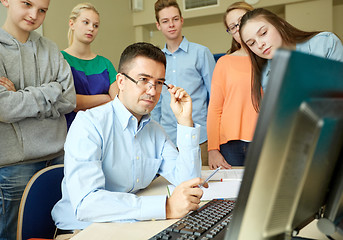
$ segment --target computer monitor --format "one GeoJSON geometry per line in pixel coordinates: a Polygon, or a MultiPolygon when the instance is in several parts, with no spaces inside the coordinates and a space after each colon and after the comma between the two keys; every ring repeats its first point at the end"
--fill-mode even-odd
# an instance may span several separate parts
{"type": "Polygon", "coordinates": [[[225,239],[229,240],[274,239],[292,239],[297,231],[312,221],[315,217],[324,219],[322,231],[327,235],[337,230],[339,225],[343,225],[343,126],[343,63],[288,50],[278,50],[272,62],[269,82],[262,102],[261,109],[253,140],[249,147],[247,155],[244,175],[231,222],[225,234],[225,239]]]}

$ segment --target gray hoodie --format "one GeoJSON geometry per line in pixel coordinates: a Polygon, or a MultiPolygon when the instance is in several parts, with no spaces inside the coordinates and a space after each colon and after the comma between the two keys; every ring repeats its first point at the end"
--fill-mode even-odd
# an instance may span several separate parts
{"type": "Polygon", "coordinates": [[[35,32],[31,32],[28,40],[25,44],[19,42],[4,30],[0,28],[0,77],[5,77],[13,82],[17,91],[9,91],[4,87],[0,85],[0,167],[7,165],[11,165],[31,161],[39,161],[50,160],[63,154],[63,147],[65,140],[67,129],[64,114],[71,112],[76,107],[76,97],[72,74],[69,66],[60,52],[56,44],[35,32]]]}

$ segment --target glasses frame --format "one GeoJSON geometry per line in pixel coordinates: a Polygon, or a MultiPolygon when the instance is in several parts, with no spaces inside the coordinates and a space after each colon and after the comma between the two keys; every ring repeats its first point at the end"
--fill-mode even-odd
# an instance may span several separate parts
{"type": "Polygon", "coordinates": [[[238,20],[238,22],[232,26],[232,24],[228,26],[228,28],[226,30],[227,32],[233,35],[233,34],[237,33],[238,29],[239,25],[240,27],[242,17],[241,16],[238,20]],[[233,33],[230,29],[230,27],[231,25],[233,29],[234,27],[234,31],[233,33]]]}
{"type": "MultiPolygon", "coordinates": [[[[143,81],[141,80],[136,80],[129,76],[125,73],[120,73],[123,75],[127,78],[133,82],[137,85],[140,82],[138,81],[143,81]]],[[[147,90],[149,90],[153,88],[151,87],[155,87],[155,89],[158,93],[160,91],[157,91],[156,84],[152,84],[152,83],[148,81],[146,84],[147,86],[149,83],[149,86],[147,90]]],[[[162,80],[163,85],[167,87],[167,89],[171,88],[163,81],[162,80]]],[[[161,87],[161,91],[162,93],[162,89],[161,87]]]]}
{"type": "Polygon", "coordinates": [[[231,34],[235,34],[238,30],[238,28],[240,25],[240,23],[237,23],[232,26],[234,28],[234,32],[233,33],[230,29],[230,25],[229,28],[226,29],[227,32],[231,34]]]}

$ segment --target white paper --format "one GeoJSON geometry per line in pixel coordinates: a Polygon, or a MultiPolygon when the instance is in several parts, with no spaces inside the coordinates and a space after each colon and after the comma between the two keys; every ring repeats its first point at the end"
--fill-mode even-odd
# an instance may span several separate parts
{"type": "MultiPolygon", "coordinates": [[[[241,183],[241,180],[229,180],[221,182],[208,182],[209,186],[208,188],[204,188],[203,186],[202,190],[204,191],[203,197],[202,195],[201,201],[208,201],[214,199],[223,198],[236,199],[238,196],[239,191],[241,183]]],[[[172,193],[175,188],[176,187],[172,185],[168,185],[168,191],[171,195],[172,193]]]]}
{"type": "MultiPolygon", "coordinates": [[[[220,170],[209,180],[218,180],[216,181],[225,180],[242,180],[244,173],[244,169],[226,169],[224,170],[220,170]]],[[[206,179],[214,170],[203,170],[202,169],[201,174],[202,179],[206,179]]]]}

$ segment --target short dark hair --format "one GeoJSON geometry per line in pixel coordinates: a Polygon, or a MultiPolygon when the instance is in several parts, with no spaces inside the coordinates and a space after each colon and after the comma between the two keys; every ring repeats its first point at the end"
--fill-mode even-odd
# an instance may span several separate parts
{"type": "Polygon", "coordinates": [[[157,0],[155,3],[154,7],[155,9],[155,17],[157,22],[159,22],[159,12],[165,8],[170,7],[174,7],[178,9],[180,17],[182,17],[181,11],[179,6],[176,0],[157,0]]]}
{"type": "Polygon", "coordinates": [[[119,64],[118,68],[118,72],[120,72],[127,73],[128,69],[127,69],[130,64],[132,60],[139,56],[148,58],[161,63],[163,64],[166,69],[166,58],[164,54],[161,50],[161,49],[149,43],[143,42],[139,42],[130,45],[125,49],[121,55],[119,64]]]}

